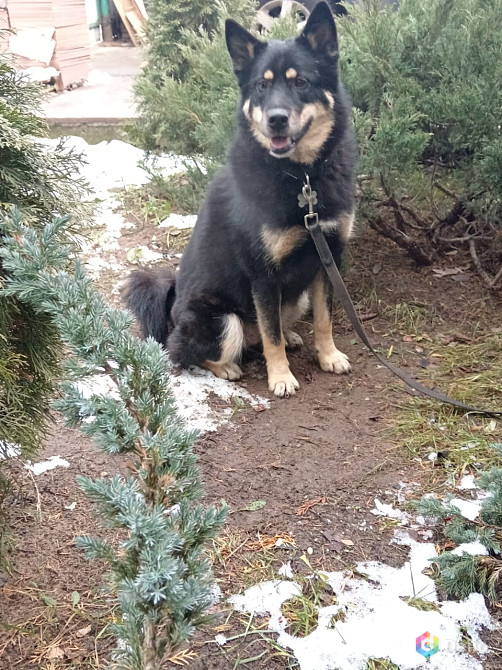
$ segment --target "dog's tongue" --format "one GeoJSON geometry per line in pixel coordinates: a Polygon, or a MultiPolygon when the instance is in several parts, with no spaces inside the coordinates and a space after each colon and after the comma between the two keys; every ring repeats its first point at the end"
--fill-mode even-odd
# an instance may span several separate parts
{"type": "Polygon", "coordinates": [[[289,138],[287,137],[282,137],[278,136],[276,137],[272,137],[270,141],[271,145],[273,149],[282,149],[286,148],[289,144],[289,138]]]}

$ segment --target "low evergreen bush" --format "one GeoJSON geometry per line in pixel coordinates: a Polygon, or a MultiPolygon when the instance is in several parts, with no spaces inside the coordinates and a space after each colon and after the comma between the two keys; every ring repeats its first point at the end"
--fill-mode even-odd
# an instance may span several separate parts
{"type": "MultiPolygon", "coordinates": [[[[459,598],[466,598],[471,592],[481,592],[494,604],[502,603],[502,467],[494,467],[480,476],[476,483],[479,487],[479,496],[482,500],[479,516],[472,521],[466,518],[455,504],[439,501],[435,496],[426,496],[415,504],[417,511],[424,516],[444,524],[443,535],[458,546],[453,550],[445,551],[435,559],[439,569],[438,581],[446,594],[459,598]]],[[[502,459],[502,444],[496,444],[492,446],[502,459]]]]}
{"type": "Polygon", "coordinates": [[[132,316],[105,303],[77,260],[74,272],[68,272],[68,258],[72,252],[71,246],[62,242],[67,224],[67,218],[58,218],[40,230],[24,225],[19,213],[3,222],[4,243],[0,255],[8,276],[4,289],[5,294],[30,307],[35,314],[49,315],[68,351],[63,364],[65,380],[62,385],[62,396],[55,404],[70,426],[79,426],[104,452],[129,454],[133,462],[131,476],[96,480],[83,476],[78,477],[79,485],[95,505],[103,523],[122,532],[115,543],[99,537],[80,536],[76,541],[89,558],[103,560],[109,568],[109,588],[118,600],[122,617],[112,626],[119,643],[113,655],[112,667],[124,670],[159,670],[180,645],[191,637],[195,629],[208,621],[207,610],[213,601],[210,566],[205,554],[206,541],[215,535],[224,522],[226,510],[201,505],[202,488],[193,448],[195,433],[186,430],[178,416],[170,389],[168,362],[162,347],[151,339],[143,342],[129,332],[132,316]]]}
{"type": "Polygon", "coordinates": [[[360,213],[373,228],[407,250],[417,262],[429,265],[439,253],[463,247],[469,251],[474,265],[489,287],[494,287],[502,278],[501,218],[502,214],[502,134],[500,122],[502,103],[502,32],[498,28],[502,19],[502,0],[487,3],[482,0],[429,0],[401,0],[399,9],[382,8],[377,0],[365,0],[362,7],[353,7],[351,20],[342,21],[341,65],[345,82],[352,95],[361,156],[359,171],[362,176],[362,197],[360,213]]]}
{"type": "MultiPolygon", "coordinates": [[[[42,97],[41,87],[31,83],[16,71],[11,60],[5,54],[0,54],[0,250],[4,243],[2,223],[15,207],[22,211],[27,226],[40,232],[56,214],[72,213],[74,218],[58,231],[62,243],[68,242],[90,210],[81,203],[87,192],[84,183],[76,175],[81,158],[60,143],[51,149],[46,142],[47,125],[39,113],[42,97]]],[[[0,260],[0,459],[13,452],[9,445],[16,445],[22,456],[32,456],[41,439],[49,410],[49,401],[58,378],[61,341],[50,316],[34,309],[31,305],[21,302],[14,296],[7,296],[2,290],[8,274],[0,260]]]]}

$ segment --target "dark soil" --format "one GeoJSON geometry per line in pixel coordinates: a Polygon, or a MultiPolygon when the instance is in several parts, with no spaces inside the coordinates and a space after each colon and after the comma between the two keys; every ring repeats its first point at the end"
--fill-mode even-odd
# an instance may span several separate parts
{"type": "MultiPolygon", "coordinates": [[[[291,367],[302,387],[295,397],[271,400],[270,407],[259,412],[247,405],[236,410],[230,423],[200,438],[197,446],[208,502],[227,501],[233,511],[217,548],[215,572],[224,594],[235,593],[259,578],[267,578],[267,570],[291,559],[294,572],[305,571],[304,554],[313,566],[333,570],[353,566],[360,560],[374,559],[400,566],[407,557],[406,548],[388,544],[395,526],[371,515],[375,496],[386,502],[396,502],[400,482],[417,482],[425,490],[432,465],[416,464],[387,430],[398,405],[408,402],[406,391],[354,340],[344,315],[335,321],[336,343],[352,359],[353,371],[349,376],[333,376],[320,372],[313,357],[309,322],[298,328],[306,343],[303,349],[290,354],[291,367]],[[286,534],[292,537],[295,545],[263,552],[248,550],[246,543],[286,534]],[[267,501],[263,509],[252,512],[239,511],[257,499],[267,501]],[[333,550],[333,535],[353,542],[333,550]],[[308,501],[319,501],[303,514],[297,512],[308,501]]],[[[125,471],[125,458],[106,456],[76,430],[65,428],[57,416],[39,460],[58,454],[72,464],[32,479],[18,468],[8,516],[14,545],[10,573],[0,574],[0,617],[5,627],[0,633],[0,668],[104,668],[114,642],[106,628],[111,620],[110,605],[102,593],[103,566],[86,560],[73,543],[75,535],[101,532],[90,504],[76,485],[75,475],[105,476],[125,471]]],[[[352,250],[348,273],[349,290],[358,303],[373,343],[387,350],[393,345],[393,360],[420,375],[420,355],[406,341],[391,315],[393,305],[414,302],[425,306],[425,329],[446,332],[470,332],[478,319],[500,324],[501,300],[485,293],[475,275],[467,273],[460,282],[450,277],[436,277],[430,268],[417,269],[403,253],[368,231],[352,250]]],[[[238,620],[234,618],[225,626],[221,618],[215,629],[198,634],[191,648],[197,655],[188,666],[198,670],[222,670],[236,667],[236,655],[209,642],[218,631],[237,630],[238,620]]],[[[263,360],[255,359],[246,364],[242,384],[251,393],[268,396],[263,360]]],[[[124,263],[126,247],[148,243],[158,231],[149,226],[121,240],[124,263]]],[[[288,668],[288,659],[271,653],[245,665],[250,668],[288,668]]],[[[100,282],[108,292],[117,277],[107,276],[100,282]]],[[[263,648],[254,647],[246,656],[259,655],[263,648]]],[[[418,497],[421,487],[408,491],[409,496],[418,497]]],[[[461,265],[451,257],[445,264],[461,265]]]]}

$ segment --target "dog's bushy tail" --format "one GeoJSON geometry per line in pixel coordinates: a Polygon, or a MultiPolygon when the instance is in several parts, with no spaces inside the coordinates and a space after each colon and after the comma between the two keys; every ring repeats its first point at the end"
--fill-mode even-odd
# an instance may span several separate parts
{"type": "Polygon", "coordinates": [[[172,328],[171,311],[175,298],[175,287],[176,281],[174,271],[166,268],[153,269],[145,269],[134,271],[126,281],[122,294],[123,299],[140,324],[145,338],[150,336],[165,346],[168,335],[172,328]]]}

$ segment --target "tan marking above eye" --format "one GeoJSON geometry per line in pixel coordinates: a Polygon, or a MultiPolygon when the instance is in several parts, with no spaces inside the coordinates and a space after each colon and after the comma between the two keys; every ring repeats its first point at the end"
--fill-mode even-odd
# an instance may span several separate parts
{"type": "Polygon", "coordinates": [[[272,81],[274,78],[274,74],[271,69],[267,69],[264,74],[263,77],[264,79],[268,81],[272,81]]]}
{"type": "Polygon", "coordinates": [[[298,75],[297,71],[293,68],[289,68],[286,72],[285,75],[287,79],[295,79],[298,75]]]}

